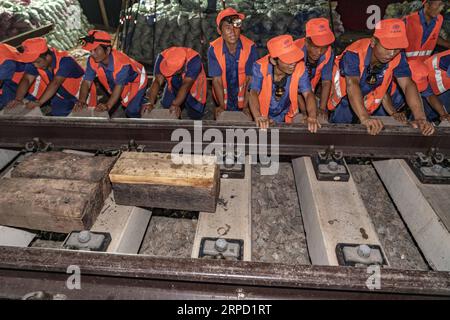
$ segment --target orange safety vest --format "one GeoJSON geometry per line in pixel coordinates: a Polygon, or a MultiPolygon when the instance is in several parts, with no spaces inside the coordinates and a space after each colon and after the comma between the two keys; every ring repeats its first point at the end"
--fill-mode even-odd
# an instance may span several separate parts
{"type": "MultiPolygon", "coordinates": [[[[125,85],[121,95],[121,100],[122,106],[126,108],[129,104],[134,98],[138,92],[147,86],[148,80],[145,68],[139,63],[125,54],[117,50],[113,49],[111,53],[113,57],[114,65],[114,69],[113,76],[115,80],[118,74],[124,66],[130,65],[131,67],[138,75],[134,81],[125,85]]],[[[107,77],[103,67],[100,67],[98,63],[97,64],[91,56],[89,59],[89,63],[91,67],[96,73],[99,81],[107,91],[110,95],[113,91],[110,89],[107,77]]]]}
{"type": "MultiPolygon", "coordinates": [[[[13,47],[6,44],[0,44],[3,48],[3,54],[0,54],[0,65],[4,63],[4,62],[8,60],[12,60],[16,62],[20,62],[17,59],[19,52],[13,47]]],[[[18,85],[23,77],[24,73],[23,71],[21,72],[15,72],[11,80],[13,82],[18,85]]],[[[34,82],[29,90],[29,94],[33,95],[35,82],[34,82]]],[[[37,97],[35,98],[40,98],[40,95],[37,94],[33,96],[37,97]]],[[[0,93],[1,95],[2,91],[0,88],[0,93]]]]}
{"type": "MultiPolygon", "coordinates": [[[[194,98],[199,102],[204,105],[206,103],[207,93],[207,83],[206,74],[204,70],[203,64],[201,64],[202,69],[200,73],[197,78],[194,82],[190,90],[190,95],[194,98]]],[[[188,48],[183,48],[186,52],[187,61],[186,66],[191,60],[199,55],[199,53],[192,49],[188,48]]],[[[169,90],[172,90],[172,77],[166,78],[169,90]]],[[[169,58],[168,57],[168,51],[170,48],[161,52],[161,56],[165,59],[169,58]]],[[[186,69],[182,74],[182,79],[184,80],[186,73],[186,69]]]]}
{"type": "MultiPolygon", "coordinates": [[[[254,42],[241,34],[240,39],[242,44],[242,48],[240,52],[238,67],[238,80],[239,84],[238,97],[238,109],[244,109],[244,104],[246,81],[246,65],[251,53],[251,49],[254,44],[254,42]]],[[[224,42],[222,37],[221,37],[210,43],[214,50],[214,52],[222,71],[222,80],[224,91],[224,99],[225,107],[227,107],[228,95],[228,86],[226,76],[226,60],[225,55],[223,51],[224,42]]],[[[215,97],[214,91],[213,89],[214,99],[215,97]]]]}
{"type": "MultiPolygon", "coordinates": [[[[322,71],[325,66],[330,60],[332,57],[332,50],[330,45],[329,47],[325,53],[325,58],[316,68],[315,76],[311,79],[311,83],[312,89],[314,92],[321,78],[322,71]]],[[[294,42],[302,51],[305,45],[305,38],[300,38],[302,39],[298,39],[294,42]]]]}
{"type": "MultiPolygon", "coordinates": [[[[50,80],[45,70],[41,69],[37,69],[39,74],[36,78],[30,89],[32,95],[38,98],[40,98],[47,88],[51,81],[50,80]]],[[[80,92],[81,84],[83,77],[77,78],[66,78],[61,86],[74,97],[78,98],[80,92]]],[[[53,70],[53,75],[57,74],[59,70],[61,60],[66,57],[70,57],[68,52],[63,51],[59,51],[53,48],[49,49],[54,53],[56,59],[55,63],[55,67],[53,70]]],[[[88,102],[88,106],[96,106],[96,90],[95,86],[91,86],[88,102]]],[[[58,93],[55,94],[60,97],[58,93]]]]}
{"type": "Polygon", "coordinates": [[[425,65],[426,65],[429,71],[428,77],[431,86],[435,95],[439,95],[445,92],[450,89],[450,78],[447,74],[446,70],[442,70],[440,67],[440,60],[444,57],[450,55],[450,50],[442,52],[431,57],[425,61],[425,65]]]}
{"type": "MultiPolygon", "coordinates": [[[[263,81],[261,91],[259,94],[260,111],[262,115],[267,117],[269,114],[269,110],[272,96],[273,84],[272,74],[268,74],[269,63],[270,63],[269,59],[270,55],[267,55],[256,62],[256,63],[260,65],[260,69],[263,76],[263,81]]],[[[303,60],[297,64],[297,65],[292,76],[290,84],[289,92],[289,96],[291,104],[288,112],[285,117],[285,123],[292,123],[294,117],[298,112],[299,108],[298,103],[298,87],[300,79],[305,71],[305,66],[303,60]]]]}
{"type": "Polygon", "coordinates": [[[409,46],[406,50],[406,55],[408,59],[414,59],[424,61],[430,56],[431,56],[437,44],[438,39],[439,35],[443,22],[443,16],[441,15],[438,16],[437,21],[435,27],[430,35],[422,46],[423,30],[420,18],[419,12],[415,12],[405,18],[406,23],[406,27],[407,37],[409,42],[409,46]]]}
{"type": "MultiPolygon", "coordinates": [[[[328,104],[328,110],[333,111],[343,98],[347,95],[346,80],[340,71],[340,62],[346,52],[353,52],[358,54],[360,63],[359,67],[360,71],[360,76],[362,77],[365,67],[365,60],[371,43],[371,39],[362,39],[355,42],[345,49],[343,53],[336,58],[335,64],[333,70],[333,79],[331,95],[328,104]]],[[[387,90],[392,81],[394,69],[398,66],[401,60],[401,56],[397,55],[389,64],[387,69],[385,72],[383,81],[381,85],[364,97],[364,105],[368,113],[371,114],[378,109],[387,90]]]]}

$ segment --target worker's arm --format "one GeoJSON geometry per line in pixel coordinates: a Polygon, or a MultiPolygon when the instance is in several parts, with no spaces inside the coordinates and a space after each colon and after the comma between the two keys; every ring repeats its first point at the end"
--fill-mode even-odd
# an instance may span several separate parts
{"type": "Polygon", "coordinates": [[[347,88],[347,92],[349,100],[351,107],[356,114],[361,123],[366,126],[367,130],[370,135],[376,135],[380,133],[383,128],[383,122],[377,119],[371,119],[365,107],[363,102],[363,98],[360,86],[360,78],[353,76],[351,77],[345,77],[346,81],[347,88]]]}
{"type": "Polygon", "coordinates": [[[436,95],[432,95],[428,97],[427,100],[431,107],[439,114],[441,122],[442,121],[450,121],[450,116],[443,105],[439,99],[436,95]]]}
{"type": "Polygon", "coordinates": [[[53,97],[54,97],[60,87],[64,82],[66,79],[65,77],[57,76],[55,76],[55,77],[49,84],[42,95],[39,100],[35,101],[31,101],[27,103],[27,107],[31,109],[37,107],[41,107],[53,97]]]}
{"type": "Polygon", "coordinates": [[[252,80],[252,76],[247,76],[244,90],[245,90],[244,99],[244,107],[242,111],[248,116],[251,118],[252,117],[251,112],[249,106],[249,98],[250,94],[248,89],[252,80]]]}
{"type": "Polygon", "coordinates": [[[73,109],[74,111],[78,111],[82,109],[87,107],[87,101],[89,94],[90,89],[92,84],[92,81],[83,80],[80,87],[80,92],[78,100],[75,104],[73,109]]]}
{"type": "Polygon", "coordinates": [[[319,108],[320,116],[324,116],[326,119],[328,102],[330,97],[332,82],[329,80],[325,80],[323,81],[322,82],[322,88],[319,108]]]}
{"type": "Polygon", "coordinates": [[[124,89],[124,87],[125,86],[116,84],[110,96],[110,97],[106,103],[101,103],[96,106],[96,110],[99,111],[108,111],[112,109],[114,105],[118,102],[124,89]]]}
{"type": "Polygon", "coordinates": [[[195,81],[196,80],[189,77],[185,77],[175,99],[174,99],[170,108],[170,112],[175,114],[178,119],[181,115],[181,106],[184,102],[195,81]]]}
{"type": "Polygon", "coordinates": [[[249,102],[250,110],[255,120],[257,126],[262,129],[267,129],[269,126],[270,122],[268,117],[261,114],[260,110],[259,95],[257,91],[255,90],[250,90],[249,97],[249,102]]]}
{"type": "Polygon", "coordinates": [[[438,38],[437,45],[441,46],[447,49],[450,49],[450,41],[446,40],[439,36],[438,38]]]}
{"type": "Polygon", "coordinates": [[[303,98],[304,97],[306,104],[307,113],[308,117],[307,118],[308,130],[312,133],[316,133],[317,131],[321,126],[317,119],[317,112],[316,101],[315,96],[312,91],[307,91],[302,93],[303,98]]]}
{"type": "Polygon", "coordinates": [[[8,103],[7,108],[13,108],[17,106],[22,103],[26,95],[32,84],[36,79],[36,76],[29,74],[25,73],[20,82],[16,93],[16,99],[8,103]]]}
{"type": "Polygon", "coordinates": [[[394,106],[390,94],[386,93],[382,101],[383,106],[386,112],[391,116],[397,121],[405,124],[408,122],[405,113],[401,112],[397,112],[397,111],[394,106]]]}
{"type": "Polygon", "coordinates": [[[215,118],[217,119],[220,114],[225,111],[226,107],[224,100],[224,90],[222,78],[221,76],[216,76],[218,77],[213,77],[212,82],[212,89],[213,89],[216,102],[218,105],[215,110],[215,118]]]}
{"type": "Polygon", "coordinates": [[[407,104],[411,110],[415,120],[411,123],[414,128],[418,128],[421,130],[422,134],[427,136],[431,135],[435,132],[433,125],[426,120],[425,112],[424,112],[422,100],[419,93],[416,85],[410,77],[402,77],[397,79],[397,83],[401,88],[405,96],[407,104]]]}
{"type": "Polygon", "coordinates": [[[164,84],[165,80],[164,76],[161,74],[156,74],[150,87],[147,91],[147,95],[148,103],[144,104],[142,108],[142,113],[144,113],[153,109],[157,99],[159,92],[161,88],[164,84]]]}

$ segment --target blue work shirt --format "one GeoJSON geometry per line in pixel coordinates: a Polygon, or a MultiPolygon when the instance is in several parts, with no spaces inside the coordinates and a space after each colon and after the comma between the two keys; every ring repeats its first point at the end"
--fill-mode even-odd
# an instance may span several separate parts
{"type": "MultiPolygon", "coordinates": [[[[241,40],[238,40],[235,56],[231,54],[224,41],[223,52],[225,56],[226,66],[226,77],[228,94],[227,107],[228,111],[239,111],[238,102],[239,82],[238,73],[240,54],[243,46],[241,40]]],[[[208,73],[209,77],[218,77],[222,76],[222,70],[212,46],[210,46],[208,52],[208,73]]],[[[252,71],[253,65],[258,59],[258,54],[256,49],[256,45],[252,45],[249,57],[245,66],[245,72],[246,76],[252,76],[252,71]]]]}
{"type": "Polygon", "coordinates": [[[1,64],[0,65],[0,80],[5,81],[12,80],[13,77],[15,73],[20,72],[24,72],[26,64],[13,60],[6,60],[1,64]]]}
{"type": "MultiPolygon", "coordinates": [[[[362,95],[365,96],[374,90],[381,85],[384,79],[384,74],[388,67],[388,63],[382,66],[382,72],[379,72],[376,76],[377,80],[375,84],[373,85],[368,84],[366,80],[368,67],[370,63],[372,53],[372,49],[373,48],[369,47],[365,61],[365,69],[361,78],[360,75],[359,63],[360,63],[358,54],[353,52],[346,52],[343,57],[340,63],[340,68],[342,76],[356,77],[360,77],[360,87],[362,92],[362,95]]],[[[398,78],[407,77],[411,77],[411,71],[407,62],[406,55],[404,52],[401,52],[401,59],[399,65],[394,69],[393,73],[394,77],[398,78]]]]}
{"type": "MultiPolygon", "coordinates": [[[[61,59],[59,68],[58,72],[54,75],[53,71],[56,67],[56,57],[54,53],[51,53],[52,59],[52,69],[47,69],[45,70],[50,82],[57,76],[65,78],[79,78],[84,75],[84,71],[76,61],[71,57],[64,57],[61,59]]],[[[25,73],[34,76],[39,76],[38,69],[31,63],[27,63],[25,67],[25,73]]],[[[78,99],[72,95],[61,86],[57,89],[57,94],[61,97],[65,99],[78,99]]]]}
{"type": "MultiPolygon", "coordinates": [[[[102,64],[104,63],[99,63],[99,67],[103,69],[105,73],[108,83],[109,89],[112,93],[116,85],[120,85],[124,86],[134,81],[138,75],[133,69],[130,65],[123,66],[121,70],[117,73],[116,79],[114,79],[114,70],[115,72],[114,58],[112,54],[110,54],[108,60],[108,65],[102,64]]],[[[97,76],[97,74],[92,67],[90,63],[91,59],[89,59],[87,65],[84,80],[93,82],[97,76]]]]}
{"type": "MultiPolygon", "coordinates": [[[[278,101],[275,96],[276,86],[273,82],[272,91],[272,95],[269,110],[269,118],[274,120],[275,122],[280,123],[285,122],[285,117],[289,110],[291,102],[290,103],[289,90],[292,76],[288,75],[285,87],[285,91],[282,97],[278,101]]],[[[253,77],[250,85],[250,89],[255,90],[258,94],[262,91],[263,78],[264,78],[261,71],[261,67],[257,62],[253,66],[253,77]]],[[[311,84],[306,69],[299,82],[298,88],[298,92],[303,93],[311,91],[311,84]]],[[[273,65],[269,63],[267,75],[273,74],[273,65]]]]}
{"type": "Polygon", "coordinates": [[[450,76],[450,54],[447,55],[442,57],[441,56],[439,67],[443,70],[447,70],[447,75],[450,76]]]}
{"type": "Polygon", "coordinates": [[[422,40],[422,45],[427,41],[435,27],[437,22],[437,17],[433,18],[429,23],[427,23],[424,12],[424,9],[421,9],[419,12],[420,19],[423,31],[422,40]]]}
{"type": "MultiPolygon", "coordinates": [[[[166,84],[163,97],[162,96],[161,104],[166,108],[170,107],[173,101],[176,97],[180,88],[181,88],[183,82],[183,78],[181,74],[176,75],[172,76],[171,81],[172,90],[169,90],[168,84],[166,84]]],[[[187,77],[196,80],[201,72],[202,70],[202,63],[201,58],[198,54],[188,62],[185,67],[185,77],[187,77]]],[[[186,102],[194,109],[200,112],[202,112],[205,106],[198,101],[189,93],[186,98],[186,102]]],[[[154,75],[162,75],[160,68],[161,62],[165,59],[160,53],[156,60],[154,68],[154,75]]]]}
{"type": "MultiPolygon", "coordinates": [[[[329,61],[324,66],[321,72],[321,80],[324,81],[331,81],[332,79],[332,74],[334,62],[334,56],[335,58],[334,50],[332,50],[331,53],[331,57],[329,61]]],[[[317,66],[321,64],[325,59],[327,54],[323,54],[319,59],[317,63],[317,66]]],[[[316,74],[317,67],[313,67],[311,70],[311,75],[310,79],[314,78],[316,74]]],[[[307,61],[308,57],[308,53],[307,51],[306,44],[303,48],[303,51],[305,56],[304,60],[307,61]]]]}

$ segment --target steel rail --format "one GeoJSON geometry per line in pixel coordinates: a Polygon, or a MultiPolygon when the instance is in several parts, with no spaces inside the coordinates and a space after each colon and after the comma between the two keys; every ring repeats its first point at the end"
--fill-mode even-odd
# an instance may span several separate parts
{"type": "MultiPolygon", "coordinates": [[[[179,141],[171,141],[171,136],[176,129],[186,129],[194,138],[194,121],[174,121],[131,119],[119,119],[107,120],[64,118],[55,119],[47,118],[36,118],[2,117],[0,121],[0,148],[23,148],[24,144],[36,137],[46,142],[50,142],[57,148],[71,148],[83,150],[96,150],[104,148],[117,148],[133,139],[140,145],[146,145],[146,151],[159,152],[170,152],[179,141]]],[[[423,152],[432,147],[438,148],[445,154],[450,154],[450,128],[438,128],[432,137],[424,137],[418,131],[408,127],[386,127],[379,136],[369,136],[363,126],[357,125],[326,125],[316,134],[309,133],[304,125],[281,125],[276,127],[279,131],[279,155],[284,156],[294,156],[309,155],[333,145],[347,156],[362,156],[378,158],[406,157],[417,152],[423,152]]],[[[202,133],[209,129],[217,129],[225,135],[228,129],[241,129],[245,132],[250,129],[256,129],[253,124],[245,123],[219,123],[211,121],[202,121],[202,133]]],[[[270,152],[270,146],[262,144],[258,147],[266,147],[270,152]]],[[[269,129],[268,136],[270,145],[271,134],[269,129]]],[[[203,141],[203,148],[210,143],[203,141]]],[[[246,141],[246,148],[251,145],[246,141]]]]}
{"type": "Polygon", "coordinates": [[[140,255],[124,255],[48,249],[0,247],[0,298],[16,299],[32,291],[43,291],[55,294],[64,294],[70,299],[117,299],[124,298],[135,299],[158,298],[180,299],[203,298],[245,298],[249,299],[276,298],[292,299],[299,298],[350,298],[361,299],[450,298],[450,272],[408,271],[389,269],[382,269],[380,275],[380,289],[369,290],[366,283],[370,275],[365,268],[361,268],[273,264],[256,262],[241,262],[193,259],[159,258],[140,255]],[[66,269],[73,264],[80,268],[82,290],[69,290],[66,286],[66,282],[70,275],[66,269]]]}

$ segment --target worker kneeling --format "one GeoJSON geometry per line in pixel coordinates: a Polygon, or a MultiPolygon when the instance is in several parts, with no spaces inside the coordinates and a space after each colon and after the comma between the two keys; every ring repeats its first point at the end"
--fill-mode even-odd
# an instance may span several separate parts
{"type": "Polygon", "coordinates": [[[315,133],[320,127],[316,114],[316,101],[311,89],[311,85],[308,74],[305,69],[305,65],[303,60],[304,54],[294,43],[291,35],[281,35],[268,41],[267,45],[269,54],[256,62],[253,67],[253,76],[250,88],[250,96],[249,101],[252,114],[258,127],[265,129],[269,127],[269,124],[278,123],[292,123],[294,117],[299,113],[299,91],[305,99],[308,115],[307,121],[309,131],[315,133]]]}
{"type": "MultiPolygon", "coordinates": [[[[425,113],[428,121],[433,122],[450,121],[450,116],[446,109],[445,105],[446,103],[449,110],[450,97],[445,98],[444,95],[438,97],[434,92],[429,80],[429,75],[434,76],[433,70],[429,70],[425,64],[419,60],[412,60],[408,62],[412,73],[412,79],[416,84],[422,98],[425,113]]],[[[413,119],[413,117],[407,117],[408,109],[404,110],[406,106],[406,102],[403,94],[396,83],[394,81],[388,93],[383,100],[383,106],[388,115],[393,116],[397,121],[406,123],[409,118],[413,119]]]]}
{"type": "Polygon", "coordinates": [[[121,107],[125,109],[126,116],[129,118],[140,118],[142,105],[144,104],[145,94],[148,81],[146,72],[143,66],[125,54],[112,48],[111,37],[107,32],[95,30],[91,30],[86,37],[82,39],[83,43],[83,49],[89,51],[91,55],[88,61],[85,75],[82,84],[78,102],[75,109],[78,110],[87,106],[86,102],[88,98],[89,89],[93,87],[93,82],[96,77],[110,96],[106,103],[100,103],[96,105],[96,111],[111,111],[117,104],[120,99],[121,107]]]}
{"type": "MultiPolygon", "coordinates": [[[[22,42],[23,52],[18,59],[26,64],[23,76],[18,86],[15,99],[8,104],[6,108],[13,108],[23,103],[29,91],[34,92],[33,96],[38,97],[37,100],[27,102],[26,106],[30,109],[37,108],[41,108],[49,102],[51,109],[48,115],[53,116],[67,116],[72,110],[77,100],[84,71],[80,65],[66,52],[60,51],[48,47],[47,42],[44,38],[33,38],[22,42]]],[[[95,95],[95,91],[91,92],[95,95]]]]}
{"type": "Polygon", "coordinates": [[[328,103],[328,108],[331,112],[330,123],[355,123],[359,122],[366,127],[369,134],[377,136],[383,128],[383,122],[370,116],[381,116],[386,115],[381,103],[394,78],[404,93],[408,104],[415,119],[412,123],[412,127],[419,128],[424,135],[430,135],[434,133],[434,127],[426,120],[421,100],[416,85],[411,78],[411,72],[406,59],[406,54],[401,50],[408,46],[404,22],[398,19],[381,20],[377,25],[375,33],[372,39],[362,39],[351,44],[336,60],[333,72],[333,85],[330,99],[328,103]]]}
{"type": "Polygon", "coordinates": [[[154,80],[147,94],[149,101],[144,110],[150,110],[154,108],[158,94],[164,83],[166,83],[161,101],[161,106],[169,110],[177,118],[181,118],[182,109],[186,109],[188,117],[194,120],[198,120],[202,119],[205,109],[207,90],[206,76],[200,56],[197,52],[190,48],[178,47],[171,47],[158,55],[154,69],[154,80]]]}

